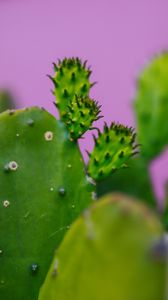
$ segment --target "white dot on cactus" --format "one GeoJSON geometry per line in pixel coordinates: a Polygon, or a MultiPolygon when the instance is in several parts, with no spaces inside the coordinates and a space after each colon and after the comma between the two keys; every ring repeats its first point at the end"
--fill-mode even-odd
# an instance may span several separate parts
{"type": "Polygon", "coordinates": [[[12,161],[10,162],[9,162],[8,166],[10,170],[15,171],[18,169],[18,165],[17,162],[13,161],[12,161]]]}
{"type": "Polygon", "coordinates": [[[75,205],[73,203],[72,208],[75,208],[75,205]]]}
{"type": "Polygon", "coordinates": [[[44,136],[46,141],[51,141],[53,138],[53,132],[49,131],[45,132],[44,136]]]}
{"type": "Polygon", "coordinates": [[[89,176],[87,174],[86,177],[87,182],[88,182],[93,185],[96,185],[95,181],[89,176]]]}
{"type": "Polygon", "coordinates": [[[54,191],[54,188],[52,187],[51,186],[50,191],[54,191]]]}
{"type": "Polygon", "coordinates": [[[1,256],[3,252],[0,248],[0,254],[1,256]]]}
{"type": "Polygon", "coordinates": [[[18,137],[21,135],[18,133],[15,135],[18,137]]]}
{"type": "Polygon", "coordinates": [[[54,278],[57,274],[57,273],[59,262],[57,258],[54,263],[54,267],[53,270],[52,275],[54,278]]]}
{"type": "Polygon", "coordinates": [[[8,200],[4,200],[3,203],[3,205],[6,209],[10,204],[10,202],[8,200]]]}
{"type": "Polygon", "coordinates": [[[97,199],[97,195],[96,192],[92,192],[91,194],[92,200],[96,200],[97,199]]]}
{"type": "Polygon", "coordinates": [[[70,164],[68,164],[68,168],[71,168],[73,166],[70,164]]]}

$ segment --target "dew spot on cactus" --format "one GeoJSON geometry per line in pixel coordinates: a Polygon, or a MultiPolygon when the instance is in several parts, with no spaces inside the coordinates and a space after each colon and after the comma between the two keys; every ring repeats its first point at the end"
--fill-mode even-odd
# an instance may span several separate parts
{"type": "Polygon", "coordinates": [[[50,191],[54,191],[54,188],[52,187],[51,186],[50,191]]]}
{"type": "Polygon", "coordinates": [[[6,209],[10,204],[10,202],[8,200],[4,200],[3,203],[3,205],[6,209]]]}
{"type": "Polygon", "coordinates": [[[32,119],[28,119],[27,121],[27,125],[32,126],[34,125],[34,120],[32,119]]]}
{"type": "Polygon", "coordinates": [[[60,187],[59,190],[59,195],[61,196],[65,196],[66,192],[65,188],[64,187],[60,187]]]}
{"type": "Polygon", "coordinates": [[[0,257],[3,253],[2,249],[1,248],[0,251],[0,257]]]}
{"type": "Polygon", "coordinates": [[[97,200],[97,196],[96,192],[93,191],[91,194],[92,201],[93,200],[97,200]]]}
{"type": "Polygon", "coordinates": [[[16,137],[19,137],[21,135],[18,133],[17,132],[16,137]]]}
{"type": "Polygon", "coordinates": [[[90,176],[86,175],[86,178],[87,182],[93,185],[96,185],[96,183],[90,176]]]}
{"type": "Polygon", "coordinates": [[[70,164],[69,163],[67,167],[69,168],[72,168],[72,165],[70,164]]]}
{"type": "Polygon", "coordinates": [[[51,141],[53,138],[53,132],[49,131],[45,132],[44,136],[46,141],[51,141]]]}
{"type": "Polygon", "coordinates": [[[18,165],[17,162],[13,161],[12,161],[10,162],[9,162],[8,166],[10,170],[15,171],[18,169],[18,165]]]}
{"type": "Polygon", "coordinates": [[[39,265],[37,263],[33,263],[30,268],[31,272],[32,275],[36,275],[38,273],[39,269],[39,265]]]}
{"type": "Polygon", "coordinates": [[[58,268],[59,262],[57,258],[54,264],[54,267],[52,273],[52,277],[56,277],[58,274],[58,268]]]}

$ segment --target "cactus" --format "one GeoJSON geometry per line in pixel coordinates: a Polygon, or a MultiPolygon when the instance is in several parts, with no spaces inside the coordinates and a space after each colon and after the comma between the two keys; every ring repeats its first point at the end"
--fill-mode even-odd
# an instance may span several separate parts
{"type": "Polygon", "coordinates": [[[137,153],[134,151],[138,146],[134,144],[135,140],[135,136],[133,128],[128,128],[120,124],[112,123],[109,128],[105,122],[104,129],[104,133],[99,132],[98,138],[94,138],[95,142],[95,146],[92,153],[89,153],[90,158],[88,166],[88,173],[93,179],[98,181],[103,179],[115,171],[121,168],[125,168],[127,167],[126,163],[130,157],[137,153]]]}
{"type": "Polygon", "coordinates": [[[140,76],[138,80],[138,84],[137,93],[135,99],[135,110],[137,121],[138,141],[143,145],[142,150],[142,155],[145,160],[149,161],[155,158],[164,148],[168,143],[168,126],[167,126],[168,108],[168,53],[166,52],[153,59],[151,63],[146,67],[140,76]]]}
{"type": "Polygon", "coordinates": [[[64,117],[67,111],[68,105],[72,101],[74,100],[76,96],[81,97],[87,97],[89,94],[90,89],[94,84],[95,83],[90,83],[89,78],[91,74],[91,73],[90,69],[86,67],[87,60],[83,64],[82,61],[78,58],[70,58],[68,59],[66,58],[61,61],[60,59],[56,65],[54,62],[54,67],[55,73],[54,77],[50,76],[49,76],[53,83],[55,88],[53,92],[56,97],[56,101],[55,104],[59,111],[61,119],[64,119],[64,117]]]}
{"type": "Polygon", "coordinates": [[[141,201],[147,203],[150,207],[155,208],[157,207],[157,201],[153,189],[147,166],[139,154],[138,156],[134,157],[129,160],[129,167],[120,169],[118,172],[113,173],[108,177],[101,181],[97,182],[97,186],[96,186],[98,198],[102,196],[113,191],[114,192],[121,192],[131,196],[135,197],[141,201]]]}
{"type": "Polygon", "coordinates": [[[64,234],[72,222],[84,208],[88,206],[91,201],[91,194],[93,188],[86,178],[84,171],[84,166],[83,161],[76,143],[70,141],[69,136],[63,124],[59,122],[45,110],[38,108],[24,109],[26,110],[8,111],[0,114],[0,229],[0,299],[9,300],[33,300],[37,299],[38,291],[44,279],[52,257],[64,234]]]}
{"type": "Polygon", "coordinates": [[[0,90],[0,113],[8,109],[13,109],[15,106],[13,101],[8,91],[4,90],[0,90]]]}
{"type": "Polygon", "coordinates": [[[138,156],[138,160],[132,159],[132,164],[130,161],[131,169],[129,170],[121,170],[109,178],[106,179],[102,182],[98,183],[98,195],[101,195],[108,191],[108,192],[118,191],[123,191],[130,195],[134,195],[151,205],[157,207],[157,198],[152,188],[149,171],[149,163],[158,156],[164,149],[168,143],[168,125],[167,127],[168,109],[168,52],[164,52],[154,57],[150,63],[146,66],[139,76],[137,82],[137,91],[135,96],[134,107],[137,124],[137,143],[140,143],[140,153],[138,156]]]}
{"type": "Polygon", "coordinates": [[[64,121],[72,139],[75,140],[79,139],[88,129],[92,129],[92,123],[102,117],[100,116],[99,115],[101,106],[95,101],[87,97],[83,98],[75,96],[77,97],[73,100],[70,100],[69,104],[67,107],[67,111],[64,116],[64,121]]]}
{"type": "Polygon", "coordinates": [[[91,72],[78,58],[61,60],[55,67],[56,73],[52,79],[55,85],[56,105],[60,114],[60,122],[43,109],[35,107],[22,110],[10,110],[0,114],[0,219],[0,258],[1,262],[0,275],[0,299],[11,300],[36,300],[40,286],[43,282],[53,255],[71,224],[78,216],[95,198],[95,188],[93,179],[98,180],[108,176],[114,168],[118,169],[124,167],[128,159],[135,151],[134,141],[135,137],[133,130],[121,125],[112,124],[111,128],[106,127],[96,140],[96,145],[90,159],[89,165],[85,166],[78,147],[78,140],[86,130],[92,129],[92,123],[100,118],[100,105],[89,97],[89,92],[92,85],[89,80],[91,72]],[[98,155],[100,166],[93,166],[98,155]],[[101,171],[103,167],[103,177],[101,171]]]}
{"type": "Polygon", "coordinates": [[[166,266],[165,262],[166,252],[166,246],[162,237],[162,227],[156,216],[142,204],[119,195],[108,196],[98,202],[90,209],[86,210],[84,214],[73,224],[60,247],[56,253],[47,276],[45,282],[40,291],[39,300],[53,300],[57,299],[62,300],[103,300],[109,300],[113,299],[120,300],[165,300],[165,282],[166,266]]]}

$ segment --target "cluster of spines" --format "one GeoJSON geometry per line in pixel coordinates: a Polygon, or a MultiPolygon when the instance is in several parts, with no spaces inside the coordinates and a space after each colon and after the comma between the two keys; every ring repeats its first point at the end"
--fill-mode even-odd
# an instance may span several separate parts
{"type": "Polygon", "coordinates": [[[100,112],[101,105],[98,104],[98,102],[88,97],[78,97],[76,96],[74,100],[69,102],[71,103],[67,106],[67,111],[64,116],[64,121],[67,127],[71,137],[74,140],[76,140],[82,136],[87,130],[91,129],[91,127],[94,121],[96,121],[102,117],[102,116],[99,115],[101,111],[100,112]]]}
{"type": "Polygon", "coordinates": [[[87,152],[89,156],[89,161],[87,170],[89,175],[95,180],[101,180],[103,179],[118,169],[123,168],[127,168],[127,162],[130,157],[138,153],[137,148],[139,145],[135,143],[136,135],[132,127],[127,127],[121,124],[117,124],[113,122],[109,128],[105,122],[103,132],[98,129],[98,137],[93,136],[95,144],[94,148],[92,153],[87,152]]]}

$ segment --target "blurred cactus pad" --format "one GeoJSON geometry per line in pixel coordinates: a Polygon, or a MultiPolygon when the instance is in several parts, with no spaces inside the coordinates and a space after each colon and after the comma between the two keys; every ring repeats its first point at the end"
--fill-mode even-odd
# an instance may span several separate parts
{"type": "MultiPolygon", "coordinates": [[[[37,300],[41,286],[44,282],[40,295],[40,300],[86,299],[91,300],[124,300],[162,300],[165,292],[165,241],[163,233],[164,227],[153,212],[139,201],[143,201],[156,212],[157,208],[156,198],[153,192],[148,171],[149,161],[157,155],[167,143],[166,136],[166,129],[162,132],[161,127],[166,125],[166,107],[162,117],[163,106],[166,100],[166,81],[167,55],[163,54],[149,65],[142,76],[143,85],[139,83],[135,104],[137,118],[138,136],[133,128],[113,121],[109,124],[104,123],[102,130],[98,129],[95,124],[102,117],[100,103],[90,97],[90,92],[95,83],[91,81],[91,71],[87,64],[78,58],[66,58],[53,64],[53,74],[49,76],[53,84],[54,104],[59,114],[59,120],[44,109],[36,106],[18,110],[11,110],[9,104],[2,109],[0,115],[0,300],[37,300]],[[85,164],[78,145],[79,139],[84,137],[85,131],[92,131],[94,144],[92,152],[87,151],[89,158],[85,164]],[[99,202],[99,196],[116,188],[120,191],[137,197],[132,200],[119,196],[108,197],[99,202]],[[149,115],[148,125],[151,129],[152,138],[142,123],[145,122],[144,111],[149,115]],[[157,150],[153,149],[155,142],[159,144],[157,150]],[[89,208],[94,201],[98,201],[93,208],[89,208]],[[140,91],[145,86],[146,95],[140,91]],[[156,109],[149,109],[150,105],[156,109]],[[154,249],[151,255],[150,248],[154,249]],[[162,92],[158,93],[157,88],[162,92]],[[159,130],[161,135],[159,140],[159,130]]],[[[165,225],[167,216],[165,212],[163,219],[165,225]]]]}
{"type": "Polygon", "coordinates": [[[161,253],[157,252],[157,238],[162,236],[162,227],[156,216],[151,213],[145,206],[139,203],[134,199],[129,199],[119,195],[107,196],[97,203],[90,209],[86,210],[83,214],[73,225],[69,231],[54,258],[45,282],[41,289],[39,300],[68,300],[109,300],[113,299],[118,300],[159,300],[164,300],[165,292],[165,277],[166,265],[161,253]]]}
{"type": "Polygon", "coordinates": [[[0,89],[0,113],[8,109],[12,109],[15,108],[15,104],[13,99],[12,98],[10,94],[7,90],[0,89]]]}

